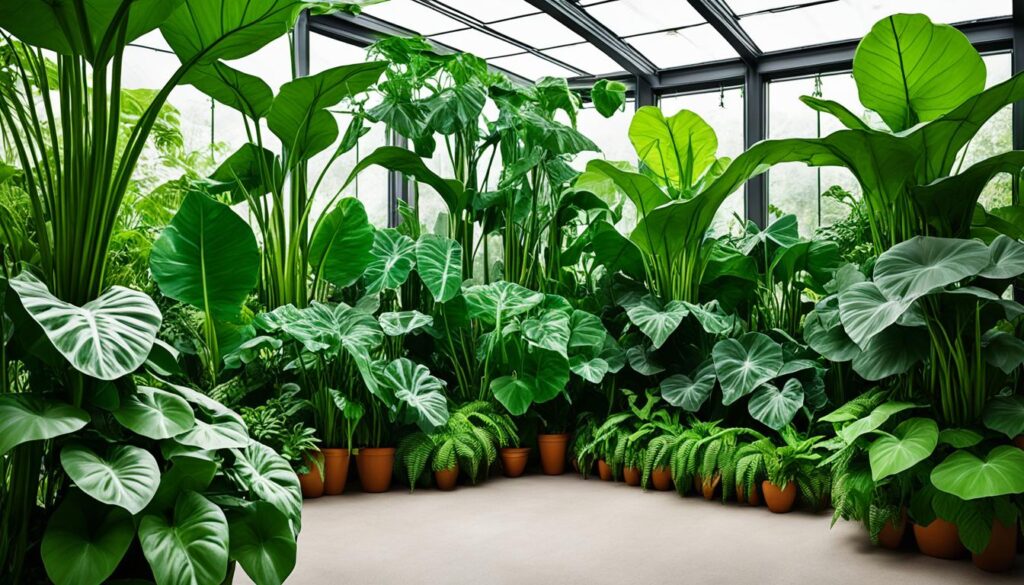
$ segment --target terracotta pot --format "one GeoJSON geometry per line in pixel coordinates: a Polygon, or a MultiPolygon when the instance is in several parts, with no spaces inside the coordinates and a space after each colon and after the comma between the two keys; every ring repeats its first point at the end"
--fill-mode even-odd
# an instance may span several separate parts
{"type": "Polygon", "coordinates": [[[1020,435],[1014,439],[1014,444],[1019,448],[1024,449],[1024,435],[1020,435]]]}
{"type": "Polygon", "coordinates": [[[694,476],[694,489],[703,496],[705,500],[711,501],[715,498],[715,494],[720,483],[721,475],[716,473],[710,480],[706,481],[699,475],[694,476]]]}
{"type": "Polygon", "coordinates": [[[612,481],[613,477],[612,468],[605,462],[606,461],[602,459],[597,461],[599,477],[603,481],[612,481]]]}
{"type": "Polygon", "coordinates": [[[914,534],[920,551],[927,556],[948,559],[957,559],[963,557],[966,551],[959,539],[958,530],[954,524],[937,518],[928,526],[914,525],[914,534]]]}
{"type": "Polygon", "coordinates": [[[624,480],[627,485],[632,486],[639,486],[641,483],[641,473],[639,469],[634,467],[627,467],[623,469],[624,480]]]}
{"type": "Polygon", "coordinates": [[[783,489],[768,481],[762,481],[762,488],[765,501],[769,509],[774,513],[788,513],[793,509],[797,494],[797,488],[795,482],[791,481],[787,483],[786,487],[783,489]]]}
{"type": "Polygon", "coordinates": [[[343,493],[348,475],[349,461],[349,453],[348,449],[338,448],[327,448],[322,450],[324,457],[324,492],[328,495],[338,495],[343,493]]]}
{"type": "Polygon", "coordinates": [[[900,517],[886,521],[878,536],[878,542],[880,546],[889,549],[896,549],[900,548],[905,533],[907,516],[905,508],[901,513],[900,517]]]}
{"type": "Polygon", "coordinates": [[[437,489],[443,491],[451,491],[456,488],[459,471],[458,465],[457,465],[449,469],[434,472],[435,481],[437,489]]]}
{"type": "Polygon", "coordinates": [[[527,447],[523,448],[500,448],[500,454],[503,474],[507,477],[512,478],[521,476],[524,472],[529,458],[530,448],[527,447]]]}
{"type": "Polygon", "coordinates": [[[361,486],[363,491],[369,493],[381,493],[389,490],[393,472],[395,448],[360,448],[356,457],[361,486]]]}
{"type": "Polygon", "coordinates": [[[562,434],[542,434],[538,435],[538,443],[540,451],[541,463],[543,473],[547,475],[560,475],[564,473],[565,467],[567,448],[569,436],[566,432],[562,434]]]}
{"type": "Polygon", "coordinates": [[[737,486],[737,501],[740,503],[755,507],[760,506],[761,502],[761,498],[759,490],[755,486],[748,498],[741,486],[737,486]]]}
{"type": "Polygon", "coordinates": [[[998,520],[994,520],[990,542],[982,553],[972,555],[975,566],[988,572],[1005,572],[1013,568],[1015,561],[1018,533],[1016,523],[1008,527],[1003,524],[998,520]]]}
{"type": "Polygon", "coordinates": [[[303,498],[311,499],[321,497],[324,493],[324,476],[317,464],[316,459],[320,457],[319,452],[306,453],[305,464],[309,470],[306,474],[298,474],[302,494],[303,498]]]}
{"type": "Polygon", "coordinates": [[[653,485],[655,490],[662,491],[669,491],[672,487],[672,477],[670,468],[666,467],[657,467],[653,469],[651,476],[651,482],[653,485]]]}

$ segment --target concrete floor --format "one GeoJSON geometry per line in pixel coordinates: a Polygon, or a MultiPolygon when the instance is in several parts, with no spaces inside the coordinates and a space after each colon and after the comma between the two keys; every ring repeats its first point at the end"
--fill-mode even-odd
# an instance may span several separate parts
{"type": "MultiPolygon", "coordinates": [[[[753,509],[636,488],[568,475],[559,477],[527,476],[515,479],[495,478],[479,486],[461,486],[451,494],[428,489],[411,494],[398,489],[386,494],[349,493],[305,502],[297,566],[288,583],[298,585],[352,584],[357,585],[571,585],[685,583],[810,585],[879,584],[909,585],[1023,583],[1024,557],[1010,575],[990,575],[974,568],[970,561],[942,561],[908,551],[886,551],[870,546],[861,525],[841,522],[829,530],[830,516],[798,512],[776,516],[763,507],[753,509]]],[[[240,569],[235,583],[251,583],[240,569]]]]}

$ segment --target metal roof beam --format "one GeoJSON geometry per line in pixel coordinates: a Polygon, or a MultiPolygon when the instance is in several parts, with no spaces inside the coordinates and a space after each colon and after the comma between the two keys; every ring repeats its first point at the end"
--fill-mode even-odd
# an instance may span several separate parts
{"type": "Polygon", "coordinates": [[[531,5],[547,14],[583,38],[621,66],[627,72],[653,85],[656,81],[657,67],[643,54],[599,22],[583,9],[574,3],[564,0],[527,0],[531,5]]]}
{"type": "Polygon", "coordinates": [[[732,11],[723,0],[688,0],[689,4],[730,44],[740,57],[743,62],[752,67],[756,65],[762,53],[755,43],[740,24],[732,11]]]}

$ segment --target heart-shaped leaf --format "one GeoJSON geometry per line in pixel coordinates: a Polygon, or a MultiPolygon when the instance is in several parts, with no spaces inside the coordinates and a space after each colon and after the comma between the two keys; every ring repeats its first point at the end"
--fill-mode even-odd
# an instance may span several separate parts
{"type": "Polygon", "coordinates": [[[270,448],[256,441],[252,441],[244,450],[231,450],[235,457],[235,464],[225,472],[240,488],[271,504],[285,515],[294,526],[298,527],[301,517],[302,498],[297,476],[287,461],[270,448]]]}
{"type": "Polygon", "coordinates": [[[1001,331],[991,331],[983,335],[984,350],[983,351],[986,363],[998,368],[1005,374],[1011,374],[1024,363],[1024,341],[1015,335],[1001,331]]]}
{"type": "Polygon", "coordinates": [[[786,381],[781,390],[771,384],[763,384],[754,392],[748,403],[748,412],[757,420],[774,430],[778,430],[792,422],[794,417],[804,403],[805,396],[802,384],[798,379],[792,378],[786,381]]]}
{"type": "MultiPolygon", "coordinates": [[[[874,280],[880,292],[888,299],[912,300],[936,290],[975,275],[990,265],[990,251],[984,244],[976,240],[917,236],[894,246],[879,256],[874,267],[874,280]]],[[[856,336],[850,334],[854,339],[861,343],[856,336]]]]}
{"type": "Polygon", "coordinates": [[[364,206],[358,199],[347,197],[339,200],[334,208],[320,218],[315,226],[309,246],[309,262],[317,279],[324,279],[338,287],[346,287],[356,282],[363,274],[372,257],[370,251],[374,241],[374,229],[368,219],[364,206]]]}
{"type": "Polygon", "coordinates": [[[460,291],[462,278],[462,259],[463,253],[461,245],[454,240],[433,234],[422,234],[417,241],[415,253],[418,273],[425,286],[431,294],[436,302],[447,302],[456,296],[460,291]]]}
{"type": "Polygon", "coordinates": [[[378,319],[382,330],[386,336],[395,336],[406,335],[424,327],[428,327],[433,325],[433,317],[414,310],[413,311],[393,312],[382,313],[378,319]]]}
{"type": "Polygon", "coordinates": [[[1000,233],[989,246],[990,254],[990,264],[977,275],[985,278],[1000,280],[1014,278],[1024,273],[1024,245],[1016,240],[1000,233]]]}
{"type": "Polygon", "coordinates": [[[138,387],[136,392],[127,397],[113,414],[115,418],[121,425],[138,434],[156,440],[167,439],[183,433],[191,428],[195,423],[194,411],[183,398],[166,391],[148,387],[138,387]]]}
{"type": "Polygon", "coordinates": [[[766,335],[754,332],[750,332],[737,339],[727,339],[720,341],[713,347],[712,354],[717,375],[723,391],[723,404],[728,405],[747,395],[776,376],[783,365],[782,347],[766,335]]]}
{"type": "Polygon", "coordinates": [[[956,496],[964,500],[972,500],[1024,493],[1024,473],[1020,473],[1024,466],[1024,450],[1011,446],[1004,445],[993,448],[983,460],[964,450],[958,450],[950,455],[932,470],[931,477],[932,484],[939,490],[956,496]]]}
{"type": "Polygon", "coordinates": [[[154,496],[160,481],[160,470],[154,457],[145,449],[128,445],[115,445],[110,447],[104,457],[82,445],[70,443],[61,450],[60,457],[63,469],[81,490],[99,502],[123,508],[133,514],[141,512],[154,496]]]}
{"type": "Polygon", "coordinates": [[[411,414],[417,425],[425,432],[429,432],[448,421],[447,399],[444,393],[445,382],[431,375],[427,367],[421,364],[417,364],[406,358],[398,358],[390,363],[381,374],[381,381],[393,390],[395,398],[406,411],[411,414]]]}
{"type": "Polygon", "coordinates": [[[907,372],[916,364],[927,358],[929,349],[927,333],[918,328],[905,327],[894,325],[872,337],[863,350],[854,357],[852,364],[854,371],[866,380],[875,381],[907,372]]]}
{"type": "Polygon", "coordinates": [[[897,322],[910,308],[913,303],[913,299],[898,298],[892,299],[886,297],[875,282],[862,282],[851,286],[839,295],[839,310],[845,332],[861,349],[865,348],[872,338],[897,322]]]}
{"type": "Polygon", "coordinates": [[[1007,396],[992,398],[985,408],[983,419],[984,425],[990,429],[1004,434],[1012,439],[1024,434],[1024,396],[1007,396]]]}
{"type": "Polygon", "coordinates": [[[524,320],[521,325],[521,329],[523,336],[530,345],[557,352],[563,356],[567,357],[568,346],[570,339],[570,316],[563,312],[556,310],[547,310],[535,317],[524,320]]]}
{"type": "Polygon", "coordinates": [[[229,526],[230,554],[232,559],[236,560],[250,578],[257,583],[271,585],[281,585],[293,570],[296,562],[296,541],[291,531],[287,517],[276,508],[267,502],[255,502],[237,510],[232,510],[227,516],[229,526]]]}
{"type": "Polygon", "coordinates": [[[702,375],[699,371],[694,381],[684,375],[678,374],[670,376],[661,382],[661,395],[671,405],[680,407],[689,412],[697,412],[710,396],[715,384],[716,378],[713,371],[702,375]]]}
{"type": "Polygon", "coordinates": [[[48,578],[58,585],[90,585],[104,583],[115,571],[130,546],[135,534],[135,525],[131,514],[119,507],[107,506],[89,498],[77,491],[70,491],[48,521],[41,545],[41,554],[48,578]]]}
{"type": "Polygon", "coordinates": [[[26,270],[9,281],[28,314],[42,329],[55,348],[81,373],[103,380],[114,380],[137,370],[149,356],[162,320],[159,310],[147,294],[117,286],[112,287],[96,299],[78,307],[54,297],[42,282],[26,270]]]}
{"type": "Polygon", "coordinates": [[[599,357],[591,359],[588,359],[581,355],[575,355],[570,358],[570,367],[571,371],[592,384],[600,384],[609,371],[609,365],[607,361],[599,357]]]}
{"type": "Polygon", "coordinates": [[[408,278],[415,264],[416,257],[414,240],[392,228],[388,228],[376,231],[370,253],[371,259],[366,268],[363,276],[367,292],[372,294],[387,289],[395,289],[402,285],[408,278]]]}
{"type": "Polygon", "coordinates": [[[514,416],[519,416],[525,413],[533,401],[533,388],[524,381],[513,376],[502,376],[492,380],[489,388],[497,400],[514,416]]]}
{"type": "Polygon", "coordinates": [[[894,415],[909,409],[918,408],[915,404],[906,402],[890,401],[881,404],[872,410],[870,414],[851,423],[838,431],[838,435],[846,444],[850,445],[858,438],[879,428],[894,415]]]}
{"type": "Polygon", "coordinates": [[[579,351],[584,353],[599,352],[608,334],[601,321],[597,316],[582,310],[573,310],[570,316],[569,324],[570,334],[568,347],[571,352],[579,351]]]}
{"type": "Polygon", "coordinates": [[[934,451],[938,443],[939,435],[938,426],[934,420],[920,417],[908,419],[897,425],[892,434],[884,434],[872,442],[868,451],[873,480],[877,482],[887,477],[903,472],[928,458],[934,451]]]}
{"type": "Polygon", "coordinates": [[[500,281],[486,285],[477,285],[467,288],[463,293],[470,316],[490,324],[494,324],[498,322],[507,322],[508,318],[524,313],[535,307],[544,301],[544,295],[530,290],[519,285],[505,281],[500,281]]]}
{"type": "Polygon", "coordinates": [[[625,307],[630,321],[640,329],[652,342],[654,349],[660,348],[681,323],[683,318],[690,314],[685,304],[679,301],[672,301],[662,308],[652,296],[648,295],[625,307]]]}
{"type": "Polygon", "coordinates": [[[158,585],[220,583],[225,579],[229,558],[229,526],[221,509],[201,495],[192,491],[185,491],[179,495],[170,515],[148,514],[142,518],[138,530],[140,544],[158,585]]]}
{"type": "Polygon", "coordinates": [[[667,119],[658,107],[646,106],[637,110],[630,125],[629,137],[639,157],[652,172],[661,177],[677,190],[687,189],[694,185],[702,173],[715,161],[719,142],[714,131],[700,116],[691,111],[682,110],[667,119]]]}
{"type": "Polygon", "coordinates": [[[651,348],[637,345],[627,349],[626,354],[629,364],[636,372],[646,376],[653,376],[665,371],[665,368],[652,354],[651,348]]]}
{"type": "Polygon", "coordinates": [[[0,457],[18,445],[32,441],[47,440],[72,433],[84,427],[91,420],[88,414],[83,410],[65,403],[52,401],[29,394],[0,394],[0,457]]]}
{"type": "Polygon", "coordinates": [[[178,444],[209,450],[233,449],[243,448],[249,444],[250,440],[245,425],[234,416],[229,416],[221,414],[212,414],[210,422],[201,418],[196,418],[192,427],[187,431],[173,438],[178,444]]]}

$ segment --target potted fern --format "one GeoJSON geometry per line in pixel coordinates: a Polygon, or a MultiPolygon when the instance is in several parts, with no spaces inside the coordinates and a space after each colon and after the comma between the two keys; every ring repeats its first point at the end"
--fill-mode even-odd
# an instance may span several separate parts
{"type": "Polygon", "coordinates": [[[807,501],[811,502],[816,507],[820,504],[827,489],[827,478],[818,465],[822,458],[819,444],[825,437],[815,436],[808,437],[798,432],[791,425],[782,429],[779,434],[783,444],[778,446],[768,437],[751,444],[759,452],[764,468],[765,478],[760,485],[768,508],[775,513],[787,513],[793,509],[799,490],[807,501]]]}

